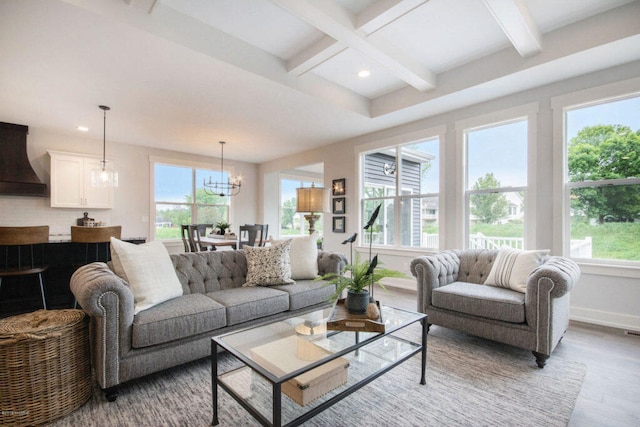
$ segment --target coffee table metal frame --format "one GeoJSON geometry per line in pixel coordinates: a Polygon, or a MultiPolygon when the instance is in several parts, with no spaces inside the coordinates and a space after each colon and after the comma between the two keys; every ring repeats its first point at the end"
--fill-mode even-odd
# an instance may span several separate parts
{"type": "MultiPolygon", "coordinates": [[[[282,384],[317,367],[337,358],[359,350],[412,324],[420,321],[422,328],[421,345],[394,335],[394,339],[416,346],[413,350],[403,355],[392,363],[376,371],[321,403],[285,425],[286,426],[296,426],[302,424],[400,364],[408,360],[416,354],[421,352],[421,373],[420,384],[425,385],[427,346],[427,314],[389,307],[415,316],[409,323],[398,325],[389,325],[386,331],[360,341],[360,334],[356,331],[353,345],[332,354],[327,358],[312,363],[302,368],[279,377],[263,367],[232,346],[225,343],[224,338],[228,336],[245,332],[252,328],[232,332],[212,338],[211,345],[212,402],[213,416],[212,425],[218,425],[218,384],[223,389],[257,420],[264,426],[282,427],[282,384]],[[220,374],[225,375],[247,367],[265,378],[272,385],[272,422],[242,398],[235,390],[219,380],[217,359],[219,347],[227,351],[246,366],[220,374]]],[[[329,331],[328,336],[346,332],[338,331],[329,331]]],[[[273,323],[278,323],[288,320],[284,319],[273,323]]]]}

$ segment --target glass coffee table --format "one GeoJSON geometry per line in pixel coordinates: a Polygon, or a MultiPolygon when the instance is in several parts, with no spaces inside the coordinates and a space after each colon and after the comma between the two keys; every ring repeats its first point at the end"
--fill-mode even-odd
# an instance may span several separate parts
{"type": "Polygon", "coordinates": [[[420,384],[425,384],[427,341],[427,314],[381,305],[381,318],[385,325],[384,332],[346,331],[327,330],[327,321],[331,312],[331,307],[256,327],[229,333],[212,338],[212,350],[211,354],[212,372],[213,425],[218,425],[218,385],[230,395],[261,424],[267,426],[292,426],[301,424],[415,355],[421,352],[421,363],[420,384]],[[220,348],[226,350],[241,362],[241,366],[223,373],[218,373],[218,352],[220,348]],[[416,343],[395,335],[400,330],[416,322],[421,322],[421,343],[416,343]]]}

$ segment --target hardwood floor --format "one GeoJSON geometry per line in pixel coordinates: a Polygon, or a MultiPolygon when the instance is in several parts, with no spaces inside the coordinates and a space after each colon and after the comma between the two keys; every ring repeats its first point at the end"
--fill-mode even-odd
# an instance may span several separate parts
{"type": "MultiPolygon", "coordinates": [[[[610,426],[640,426],[640,336],[625,334],[622,330],[572,321],[563,339],[556,348],[548,362],[553,363],[553,358],[562,358],[583,363],[587,366],[587,372],[569,426],[573,427],[610,426]]],[[[416,292],[388,287],[389,293],[376,292],[376,297],[385,304],[416,310],[416,292]]]]}

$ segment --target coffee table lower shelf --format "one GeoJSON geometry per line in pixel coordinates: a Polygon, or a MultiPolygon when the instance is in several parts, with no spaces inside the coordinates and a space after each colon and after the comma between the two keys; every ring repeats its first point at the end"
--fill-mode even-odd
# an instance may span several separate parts
{"type": "Polygon", "coordinates": [[[218,425],[218,385],[264,426],[294,426],[302,424],[418,353],[422,353],[422,366],[420,383],[425,385],[426,357],[426,316],[418,320],[422,323],[422,343],[415,343],[388,333],[374,335],[360,341],[355,339],[353,334],[334,333],[323,340],[316,341],[316,345],[331,347],[335,340],[354,340],[348,345],[342,344],[343,350],[331,353],[330,360],[324,359],[300,369],[284,374],[273,369],[266,369],[244,354],[231,346],[224,343],[223,336],[212,339],[212,373],[213,425],[218,425]],[[321,396],[303,404],[298,403],[287,395],[283,389],[310,371],[331,362],[335,364],[340,359],[348,362],[346,383],[338,385],[321,396]],[[243,366],[224,373],[218,374],[218,349],[226,350],[242,362],[243,366]]]}

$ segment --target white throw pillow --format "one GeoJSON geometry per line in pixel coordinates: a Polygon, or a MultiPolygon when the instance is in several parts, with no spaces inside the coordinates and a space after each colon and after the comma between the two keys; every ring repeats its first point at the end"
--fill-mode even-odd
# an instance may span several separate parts
{"type": "Polygon", "coordinates": [[[289,284],[295,283],[291,278],[290,254],[291,240],[287,240],[268,247],[259,247],[243,246],[243,248],[247,262],[247,273],[246,282],[243,286],[247,287],[252,286],[263,286],[289,284]]]}
{"type": "Polygon", "coordinates": [[[315,279],[318,274],[318,264],[317,260],[318,254],[317,241],[320,235],[315,232],[308,236],[293,238],[291,245],[290,255],[291,271],[291,278],[295,280],[315,279]]]}
{"type": "Polygon", "coordinates": [[[489,274],[484,284],[492,286],[509,288],[519,292],[525,293],[528,276],[535,268],[539,266],[542,260],[550,251],[548,250],[536,250],[526,251],[509,248],[500,249],[489,274]]]}
{"type": "Polygon", "coordinates": [[[126,281],[130,285],[134,298],[134,315],[138,313],[170,299],[178,297],[183,294],[182,286],[178,279],[170,257],[164,245],[159,240],[139,245],[128,243],[112,237],[110,241],[111,255],[115,273],[126,281]]]}

